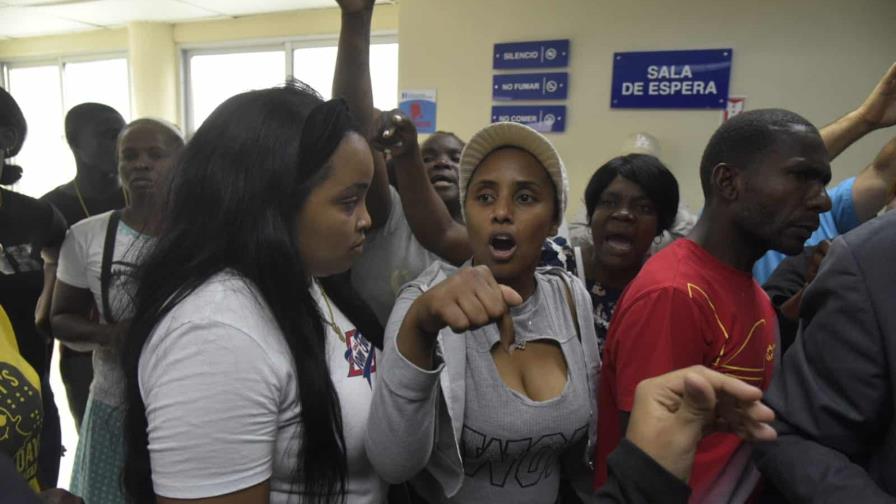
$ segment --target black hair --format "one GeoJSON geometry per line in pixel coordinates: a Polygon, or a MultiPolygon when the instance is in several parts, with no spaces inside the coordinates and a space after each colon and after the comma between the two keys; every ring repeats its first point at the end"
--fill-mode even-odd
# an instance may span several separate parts
{"type": "Polygon", "coordinates": [[[679,199],[679,188],[676,178],[661,161],[652,155],[633,153],[627,155],[615,157],[596,170],[587,184],[584,195],[587,213],[587,218],[589,223],[602,194],[618,175],[638,185],[657,208],[658,218],[656,236],[672,226],[678,211],[679,199]]]}
{"type": "Polygon", "coordinates": [[[117,110],[107,105],[91,102],[79,104],[70,109],[65,118],[64,125],[66,140],[70,147],[76,146],[79,142],[78,133],[87,124],[103,114],[109,114],[114,115],[121,119],[123,124],[124,120],[117,110]]]}
{"type": "MultiPolygon", "coordinates": [[[[212,276],[227,269],[237,273],[255,288],[282,331],[295,365],[301,409],[301,447],[294,475],[302,484],[304,498],[311,501],[331,501],[344,496],[347,468],[339,399],[329,374],[323,318],[310,291],[310,281],[298,251],[295,218],[314,188],[328,176],[327,162],[345,135],[358,131],[341,99],[324,102],[314,90],[297,82],[281,87],[242,93],[225,101],[209,116],[184,149],[175,168],[160,237],[139,268],[134,317],[121,355],[126,377],[127,418],[126,423],[128,446],[124,482],[131,499],[140,503],[155,502],[147,442],[146,408],[141,398],[137,372],[142,349],[155,325],[170,311],[212,276]]],[[[367,331],[343,297],[334,294],[331,299],[362,332],[367,331]]],[[[351,289],[338,279],[325,281],[325,289],[334,283],[344,291],[351,289]]]]}
{"type": "Polygon", "coordinates": [[[712,197],[712,171],[717,165],[724,163],[744,169],[750,168],[763,159],[776,144],[783,134],[793,132],[794,126],[807,130],[818,135],[818,129],[799,114],[783,109],[759,109],[741,113],[726,121],[715,131],[703,153],[700,168],[700,178],[705,200],[709,202],[712,197]]]}
{"type": "Polygon", "coordinates": [[[0,127],[8,127],[13,129],[17,135],[17,143],[13,145],[5,152],[0,152],[0,170],[2,170],[2,176],[0,176],[0,185],[10,185],[15,183],[21,178],[22,170],[20,167],[6,163],[6,157],[13,157],[19,152],[24,142],[27,132],[27,123],[21,110],[14,98],[4,89],[0,87],[0,127]]]}
{"type": "Polygon", "coordinates": [[[184,147],[185,141],[182,133],[177,126],[165,120],[152,118],[139,118],[127,124],[121,131],[118,138],[120,142],[125,133],[131,129],[138,126],[150,126],[158,129],[163,134],[164,140],[168,145],[167,146],[176,150],[184,147]]]}
{"type": "Polygon", "coordinates": [[[452,132],[445,131],[439,130],[430,135],[423,143],[420,148],[422,148],[429,142],[433,139],[438,136],[446,136],[451,137],[458,141],[462,145],[460,146],[465,146],[466,142],[462,140],[459,136],[452,132]]]}

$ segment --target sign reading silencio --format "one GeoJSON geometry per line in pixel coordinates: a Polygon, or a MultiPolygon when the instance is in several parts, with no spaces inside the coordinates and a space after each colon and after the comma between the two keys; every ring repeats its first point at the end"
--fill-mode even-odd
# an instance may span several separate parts
{"type": "Polygon", "coordinates": [[[515,122],[527,125],[542,133],[559,132],[565,131],[565,126],[566,106],[526,105],[528,106],[492,106],[491,122],[515,122]]]}
{"type": "Polygon", "coordinates": [[[559,40],[501,43],[494,45],[493,69],[549,68],[568,67],[570,43],[568,39],[559,40]]]}
{"type": "Polygon", "coordinates": [[[614,52],[611,108],[624,108],[725,109],[728,97],[732,55],[732,49],[722,49],[640,52],[614,52]]]}
{"type": "Polygon", "coordinates": [[[568,75],[565,71],[561,73],[535,73],[494,75],[493,80],[493,99],[497,101],[510,100],[537,100],[541,99],[552,100],[562,100],[567,98],[568,75]]]}

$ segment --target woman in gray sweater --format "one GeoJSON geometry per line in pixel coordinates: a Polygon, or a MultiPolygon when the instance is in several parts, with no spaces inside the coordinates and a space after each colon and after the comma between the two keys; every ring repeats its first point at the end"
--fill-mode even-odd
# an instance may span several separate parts
{"type": "Polygon", "coordinates": [[[586,493],[590,488],[589,458],[594,435],[596,381],[600,363],[588,294],[581,282],[562,269],[536,269],[544,239],[556,233],[567,200],[567,178],[561,159],[549,141],[533,129],[514,123],[496,123],[476,133],[463,152],[460,171],[461,196],[475,267],[455,268],[438,262],[402,290],[387,325],[381,377],[375,390],[366,447],[373,466],[388,481],[404,481],[420,473],[414,488],[430,502],[555,502],[563,474],[580,483],[586,493]]]}

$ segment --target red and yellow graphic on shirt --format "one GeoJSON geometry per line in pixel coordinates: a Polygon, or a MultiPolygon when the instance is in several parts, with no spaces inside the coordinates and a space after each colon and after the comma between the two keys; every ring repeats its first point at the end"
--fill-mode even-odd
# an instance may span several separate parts
{"type": "Polygon", "coordinates": [[[765,336],[768,322],[764,317],[755,321],[745,335],[741,337],[737,334],[732,334],[720,318],[718,311],[709,295],[701,287],[689,282],[687,286],[690,298],[702,301],[708,306],[723,337],[722,343],[718,354],[712,361],[712,368],[722,373],[764,388],[768,386],[772,364],[774,360],[775,343],[765,336]]]}

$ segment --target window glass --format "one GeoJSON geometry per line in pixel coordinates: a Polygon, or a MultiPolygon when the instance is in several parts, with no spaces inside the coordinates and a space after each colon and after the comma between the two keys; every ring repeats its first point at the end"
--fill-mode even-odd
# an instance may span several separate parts
{"type": "Polygon", "coordinates": [[[283,50],[269,51],[194,55],[189,58],[190,81],[189,86],[190,95],[189,104],[189,131],[195,131],[215,108],[228,98],[245,91],[271,87],[283,84],[285,80],[285,62],[283,50]]]}

